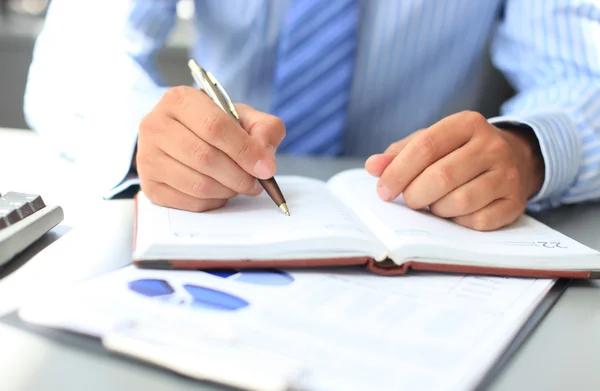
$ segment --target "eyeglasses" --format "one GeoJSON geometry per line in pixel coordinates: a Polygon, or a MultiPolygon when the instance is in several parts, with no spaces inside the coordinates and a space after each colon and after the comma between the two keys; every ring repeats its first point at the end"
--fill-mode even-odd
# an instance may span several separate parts
{"type": "Polygon", "coordinates": [[[142,295],[173,304],[182,305],[212,310],[227,311],[235,311],[248,306],[249,304],[246,300],[231,294],[219,290],[192,284],[186,284],[179,287],[173,287],[170,283],[163,279],[138,279],[128,283],[129,289],[142,295]]]}
{"type": "Polygon", "coordinates": [[[257,269],[249,270],[227,269],[210,269],[203,271],[209,274],[226,279],[230,279],[241,282],[260,285],[275,286],[284,286],[293,283],[294,279],[289,273],[275,269],[257,269]]]}
{"type": "MultiPolygon", "coordinates": [[[[236,311],[248,306],[249,302],[235,295],[215,289],[193,284],[185,284],[181,286],[175,286],[164,279],[140,279],[128,282],[128,287],[132,291],[147,297],[177,305],[185,305],[196,308],[223,311],[236,311]]],[[[205,270],[205,272],[216,277],[233,280],[246,283],[269,286],[281,286],[290,284],[295,280],[292,276],[285,272],[274,269],[250,270],[224,269],[205,270]]]]}

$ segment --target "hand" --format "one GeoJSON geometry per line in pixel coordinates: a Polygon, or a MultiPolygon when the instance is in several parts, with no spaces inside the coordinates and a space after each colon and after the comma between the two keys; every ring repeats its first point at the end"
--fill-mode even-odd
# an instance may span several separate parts
{"type": "Polygon", "coordinates": [[[275,174],[275,151],[286,133],[282,121],[271,115],[257,111],[246,105],[236,105],[241,121],[241,127],[202,91],[189,87],[180,86],[168,90],[157,105],[140,123],[136,158],[136,165],[142,189],[149,199],[158,205],[197,212],[219,208],[226,204],[227,200],[238,194],[258,195],[262,189],[256,178],[267,179],[275,174]]]}
{"type": "Polygon", "coordinates": [[[393,144],[382,154],[371,156],[366,163],[366,169],[372,175],[380,177],[377,190],[380,197],[387,201],[393,200],[402,193],[405,203],[414,210],[429,207],[433,214],[450,219],[463,226],[482,231],[498,229],[515,221],[525,210],[527,200],[540,190],[544,177],[544,163],[533,132],[521,130],[502,130],[490,124],[481,114],[465,111],[443,119],[429,128],[420,130],[406,138],[393,144]]]}

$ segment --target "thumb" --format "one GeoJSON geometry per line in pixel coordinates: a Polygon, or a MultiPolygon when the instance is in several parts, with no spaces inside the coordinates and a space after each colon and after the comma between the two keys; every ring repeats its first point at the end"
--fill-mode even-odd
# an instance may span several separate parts
{"type": "Polygon", "coordinates": [[[266,147],[275,151],[285,136],[285,126],[282,120],[277,117],[267,113],[256,110],[250,106],[245,104],[236,104],[236,109],[240,117],[240,121],[241,125],[252,137],[257,139],[266,147]]]}

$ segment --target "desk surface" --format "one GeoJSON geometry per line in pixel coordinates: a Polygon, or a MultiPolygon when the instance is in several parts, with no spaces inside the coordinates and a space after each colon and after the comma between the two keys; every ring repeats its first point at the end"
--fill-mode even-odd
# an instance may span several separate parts
{"type": "MultiPolygon", "coordinates": [[[[130,253],[133,207],[131,200],[102,201],[83,197],[81,188],[71,192],[76,174],[71,165],[56,158],[32,132],[0,129],[2,180],[0,192],[12,190],[38,192],[51,201],[59,203],[65,208],[65,221],[21,259],[0,274],[0,315],[7,314],[0,319],[0,365],[3,369],[2,389],[19,390],[79,390],[127,390],[131,389],[158,390],[217,390],[221,387],[190,380],[150,366],[106,353],[96,340],[68,333],[35,327],[22,323],[12,311],[18,304],[20,298],[28,294],[43,294],[44,289],[62,281],[70,281],[95,275],[127,263],[130,253]],[[74,258],[72,253],[87,248],[104,250],[74,258]],[[23,165],[17,170],[6,170],[17,165],[23,165]],[[112,225],[110,230],[101,229],[106,224],[112,225]],[[91,210],[91,217],[81,210],[91,210]]],[[[494,391],[524,389],[562,390],[567,389],[590,390],[599,388],[598,356],[600,352],[600,282],[573,282],[531,335],[493,379],[487,388],[494,391]]],[[[600,205],[577,205],[544,213],[536,217],[566,234],[593,248],[600,249],[600,205]]],[[[322,160],[283,159],[279,160],[278,174],[294,173],[325,179],[343,169],[362,166],[358,160],[323,161],[322,160]]]]}

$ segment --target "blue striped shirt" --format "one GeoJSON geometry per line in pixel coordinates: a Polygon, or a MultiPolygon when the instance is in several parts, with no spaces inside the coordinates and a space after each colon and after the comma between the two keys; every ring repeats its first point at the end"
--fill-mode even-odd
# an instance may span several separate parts
{"type": "MultiPolygon", "coordinates": [[[[596,0],[361,0],[358,45],[345,139],[345,152],[355,157],[381,152],[391,143],[454,112],[476,107],[481,94],[480,77],[486,49],[490,44],[492,61],[514,87],[517,93],[502,106],[501,115],[488,121],[516,121],[531,126],[538,138],[545,163],[545,178],[542,189],[528,202],[531,210],[600,198],[600,2],[596,0]]],[[[153,107],[167,88],[155,64],[156,53],[164,46],[176,22],[176,0],[107,0],[101,1],[53,0],[42,32],[36,45],[24,102],[26,117],[31,127],[55,143],[58,149],[82,163],[103,191],[117,190],[128,172],[139,121],[153,107]]],[[[193,21],[196,28],[189,54],[218,77],[235,101],[247,103],[268,112],[278,34],[290,0],[196,0],[193,21]]]]}

